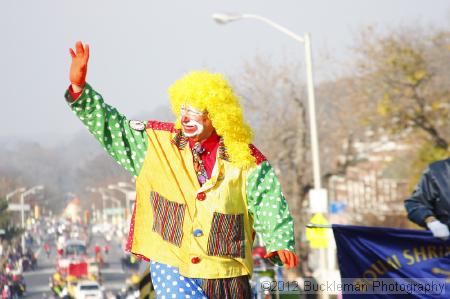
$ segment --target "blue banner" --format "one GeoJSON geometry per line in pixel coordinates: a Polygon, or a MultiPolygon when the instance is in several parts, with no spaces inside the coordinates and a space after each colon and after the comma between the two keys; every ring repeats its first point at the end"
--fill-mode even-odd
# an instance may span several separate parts
{"type": "Polygon", "coordinates": [[[435,237],[428,231],[399,229],[393,228],[332,225],[337,248],[338,261],[342,279],[340,287],[344,299],[354,298],[450,298],[450,240],[444,241],[435,237]]]}

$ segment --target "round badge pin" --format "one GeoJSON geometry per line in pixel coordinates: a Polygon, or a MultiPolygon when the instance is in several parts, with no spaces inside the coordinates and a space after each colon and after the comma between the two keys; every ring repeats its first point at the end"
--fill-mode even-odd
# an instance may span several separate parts
{"type": "Polygon", "coordinates": [[[146,126],[144,122],[135,120],[130,120],[129,123],[130,127],[135,130],[138,131],[144,131],[146,126]]]}

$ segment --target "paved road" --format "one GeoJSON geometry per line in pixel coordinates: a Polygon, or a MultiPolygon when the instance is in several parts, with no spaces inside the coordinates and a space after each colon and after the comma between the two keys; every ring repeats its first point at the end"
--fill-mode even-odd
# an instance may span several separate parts
{"type": "MultiPolygon", "coordinates": [[[[26,298],[35,299],[52,298],[52,293],[51,293],[48,285],[50,276],[54,274],[56,253],[53,245],[51,254],[48,258],[44,251],[36,248],[38,256],[38,268],[34,271],[25,272],[24,275],[27,286],[27,294],[26,298]]],[[[105,259],[107,267],[101,270],[103,281],[103,285],[106,292],[117,292],[124,286],[126,278],[132,274],[128,271],[124,272],[121,267],[120,260],[122,253],[122,249],[118,242],[110,241],[110,250],[109,254],[105,255],[105,259]]],[[[89,255],[93,255],[94,251],[93,247],[97,244],[102,246],[107,243],[102,236],[94,236],[91,241],[88,250],[89,255]]],[[[141,269],[145,268],[145,264],[141,265],[141,269]]]]}

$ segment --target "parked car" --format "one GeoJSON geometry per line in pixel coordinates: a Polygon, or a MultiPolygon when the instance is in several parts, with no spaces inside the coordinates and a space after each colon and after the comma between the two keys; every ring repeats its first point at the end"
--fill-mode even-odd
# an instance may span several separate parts
{"type": "Polygon", "coordinates": [[[98,282],[85,280],[86,281],[80,281],[77,285],[75,291],[75,299],[104,299],[104,289],[98,282]]]}

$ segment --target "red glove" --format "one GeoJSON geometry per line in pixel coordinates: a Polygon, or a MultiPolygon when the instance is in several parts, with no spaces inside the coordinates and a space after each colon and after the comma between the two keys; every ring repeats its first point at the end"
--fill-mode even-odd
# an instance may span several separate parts
{"type": "Polygon", "coordinates": [[[77,41],[75,45],[76,52],[70,47],[69,51],[72,58],[72,63],[70,69],[70,81],[71,83],[80,87],[84,87],[85,83],[85,80],[87,72],[87,68],[89,57],[89,45],[83,45],[81,41],[77,41]]]}
{"type": "Polygon", "coordinates": [[[272,252],[265,255],[264,258],[269,258],[273,257],[278,254],[278,255],[283,263],[287,268],[292,268],[297,266],[299,261],[298,262],[298,258],[293,252],[286,250],[277,250],[279,251],[272,252]]]}

